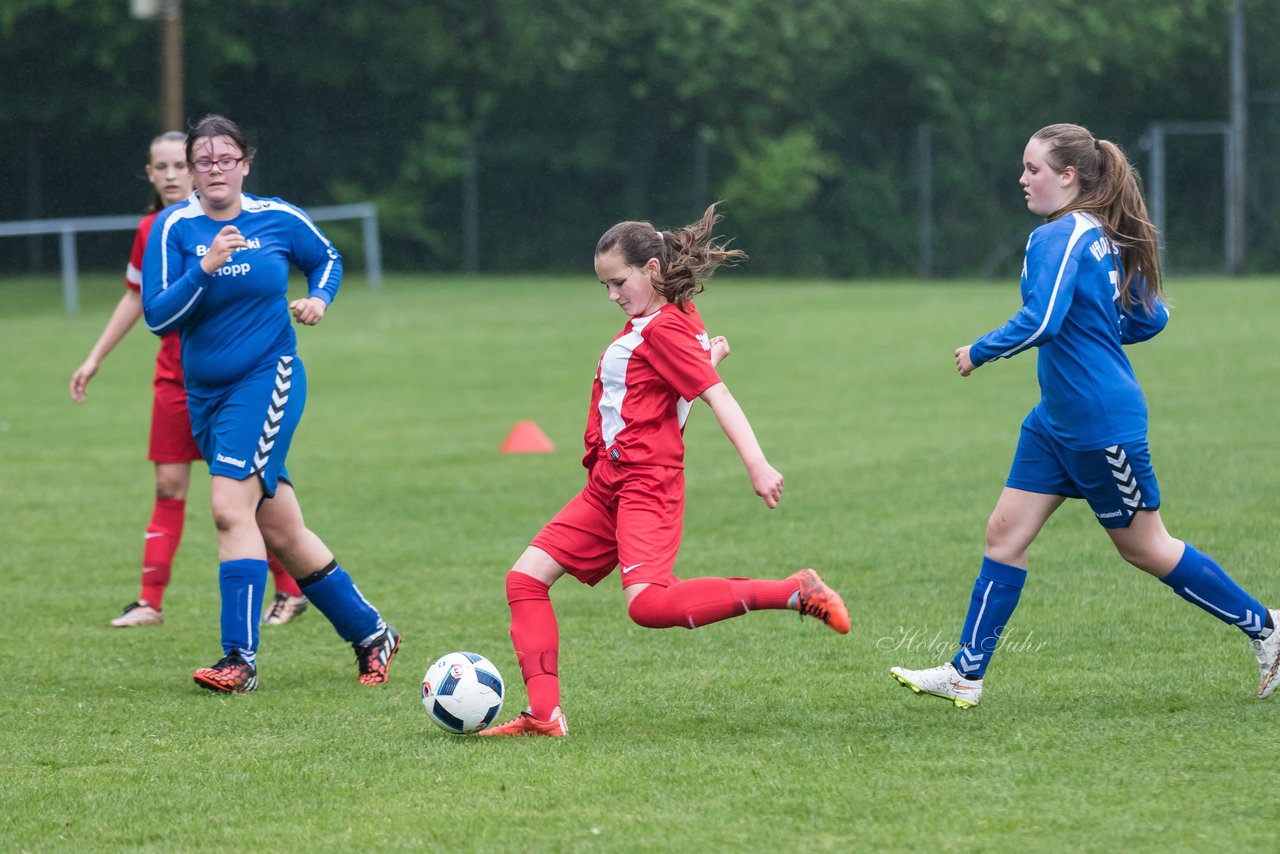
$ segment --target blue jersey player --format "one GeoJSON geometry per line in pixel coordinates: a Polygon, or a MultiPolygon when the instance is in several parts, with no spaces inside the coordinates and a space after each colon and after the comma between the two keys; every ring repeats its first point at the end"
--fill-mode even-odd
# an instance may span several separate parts
{"type": "Polygon", "coordinates": [[[355,649],[361,684],[384,684],[389,662],[399,647],[399,636],[363,596],[323,542],[306,526],[284,462],[305,404],[307,383],[289,314],[306,326],[320,322],[337,291],[342,275],[341,256],[301,210],[277,199],[262,199],[241,192],[254,155],[237,124],[221,116],[209,116],[199,122],[185,143],[196,190],[189,198],[164,210],[155,220],[144,258],[142,298],[146,325],[156,334],[179,331],[192,431],[212,474],[211,505],[218,539],[223,659],[193,673],[196,684],[214,691],[247,692],[257,688],[258,622],[267,572],[266,548],[270,548],[298,581],[304,594],[355,649]],[[288,303],[286,282],[292,265],[308,277],[309,296],[288,303]]]}
{"type": "Polygon", "coordinates": [[[1040,129],[1026,145],[1021,181],[1028,209],[1048,220],[1029,237],[1021,279],[1022,309],[1004,325],[955,352],[958,373],[965,377],[984,364],[1036,348],[1041,399],[1024,421],[1006,485],[988,522],[985,553],[954,659],[927,670],[890,669],[895,680],[916,692],[944,698],[965,709],[981,701],[984,675],[1018,600],[1027,574],[1027,550],[1047,520],[1067,498],[1084,498],[1124,559],[1162,581],[1178,595],[1246,633],[1260,669],[1259,698],[1271,695],[1280,680],[1280,632],[1274,632],[1280,610],[1270,610],[1238,585],[1212,558],[1167,533],[1159,514],[1160,495],[1147,444],[1147,407],[1122,345],[1145,341],[1163,330],[1169,315],[1162,297],[1157,240],[1132,168],[1119,147],[1076,125],[1060,124],[1040,129]]]}

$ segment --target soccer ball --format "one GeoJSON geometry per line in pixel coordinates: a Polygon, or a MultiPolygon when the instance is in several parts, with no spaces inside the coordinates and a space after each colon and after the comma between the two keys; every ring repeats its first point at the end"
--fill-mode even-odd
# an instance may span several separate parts
{"type": "Polygon", "coordinates": [[[453,652],[442,657],[428,668],[422,682],[422,700],[427,713],[437,725],[449,732],[459,734],[473,733],[490,725],[501,711],[504,695],[504,684],[498,669],[482,655],[469,652],[453,652]]]}

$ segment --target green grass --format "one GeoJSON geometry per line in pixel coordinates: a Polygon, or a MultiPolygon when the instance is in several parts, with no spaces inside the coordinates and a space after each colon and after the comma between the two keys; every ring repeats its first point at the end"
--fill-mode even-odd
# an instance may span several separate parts
{"type": "MultiPolygon", "coordinates": [[[[88,279],[79,318],[63,315],[56,280],[0,280],[0,850],[779,850],[1180,850],[1273,848],[1277,768],[1271,752],[1280,706],[1253,697],[1256,670],[1242,638],[1121,561],[1079,501],[1062,508],[1032,550],[1032,574],[1010,632],[1027,642],[996,659],[982,707],[968,712],[912,696],[888,679],[889,666],[935,664],[957,634],[981,553],[984,522],[1000,490],[1022,417],[1036,398],[1033,357],[995,363],[960,381],[951,353],[1016,310],[1016,284],[763,281],[725,276],[699,302],[705,320],[735,348],[722,371],[788,486],[779,510],[766,511],[705,406],[691,418],[683,575],[783,575],[812,564],[850,601],[855,630],[846,638],[787,613],[762,613],[695,631],[648,631],[629,623],[613,578],[590,590],[566,580],[554,588],[569,739],[495,742],[446,736],[429,722],[418,700],[419,676],[440,653],[471,648],[492,658],[508,679],[507,718],[526,701],[508,639],[503,575],[534,533],[584,482],[578,459],[593,362],[623,321],[588,274],[556,279],[392,278],[377,297],[353,279],[321,327],[299,330],[311,398],[289,462],[309,521],[406,638],[386,689],[358,687],[351,654],[317,613],[264,631],[258,694],[216,697],[192,686],[190,672],[218,657],[216,561],[205,474],[196,474],[162,629],[110,630],[105,624],[134,593],[152,486],[146,434],[154,340],[137,329],[109,359],[80,408],[65,389],[119,293],[115,276],[88,279]],[[519,419],[535,419],[559,447],[553,455],[501,456],[496,447],[519,419]]],[[[1280,370],[1272,352],[1280,292],[1277,280],[1173,280],[1177,309],[1166,333],[1131,352],[1152,408],[1151,442],[1169,530],[1209,552],[1263,601],[1280,602],[1276,509],[1280,370]]]]}

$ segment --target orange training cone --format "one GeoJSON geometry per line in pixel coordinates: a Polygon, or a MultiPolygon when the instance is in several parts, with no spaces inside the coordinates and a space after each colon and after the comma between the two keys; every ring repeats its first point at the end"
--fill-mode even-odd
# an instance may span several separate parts
{"type": "Polygon", "coordinates": [[[554,451],[554,445],[534,421],[527,420],[517,422],[499,449],[503,453],[549,453],[554,451]]]}

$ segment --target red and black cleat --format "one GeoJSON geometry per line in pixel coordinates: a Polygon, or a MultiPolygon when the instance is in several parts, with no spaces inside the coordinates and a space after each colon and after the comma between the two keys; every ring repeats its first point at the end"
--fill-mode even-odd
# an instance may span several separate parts
{"type": "Polygon", "coordinates": [[[197,685],[212,691],[228,693],[247,693],[256,690],[259,685],[255,666],[244,659],[237,649],[212,666],[197,670],[193,675],[193,679],[197,685]]]}
{"type": "Polygon", "coordinates": [[[358,681],[365,685],[379,685],[386,683],[389,663],[398,650],[400,643],[400,635],[389,626],[370,643],[365,645],[353,644],[359,669],[358,681]]]}

